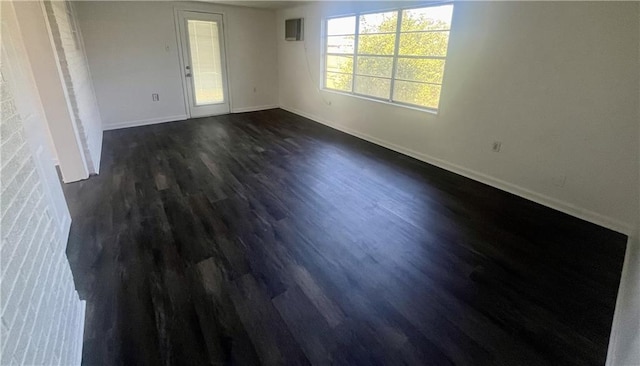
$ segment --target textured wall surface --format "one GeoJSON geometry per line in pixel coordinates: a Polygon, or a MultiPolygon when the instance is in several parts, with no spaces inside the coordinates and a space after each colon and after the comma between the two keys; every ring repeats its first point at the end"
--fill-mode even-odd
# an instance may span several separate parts
{"type": "Polygon", "coordinates": [[[99,173],[102,139],[102,124],[97,102],[94,91],[79,27],[77,25],[75,16],[71,2],[63,1],[45,1],[45,5],[63,76],[66,83],[69,99],[81,138],[90,173],[99,173]]]}
{"type": "Polygon", "coordinates": [[[66,238],[52,216],[56,213],[49,206],[43,180],[40,176],[25,135],[22,120],[16,108],[14,96],[5,80],[6,71],[3,64],[1,82],[1,108],[0,137],[1,143],[0,168],[1,190],[0,202],[1,212],[0,282],[1,330],[0,365],[19,364],[32,365],[36,364],[65,365],[78,364],[80,354],[78,337],[81,337],[84,313],[83,302],[79,301],[65,253],[66,238]]]}

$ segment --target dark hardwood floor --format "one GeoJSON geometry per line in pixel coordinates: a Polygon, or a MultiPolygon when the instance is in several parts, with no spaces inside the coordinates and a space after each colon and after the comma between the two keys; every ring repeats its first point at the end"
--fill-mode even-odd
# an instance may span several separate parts
{"type": "Polygon", "coordinates": [[[327,364],[372,365],[376,364],[475,365],[604,365],[626,240],[624,236],[328,128],[279,109],[105,132],[101,175],[64,187],[74,221],[67,252],[78,288],[87,305],[83,362],[88,365],[327,364]]]}

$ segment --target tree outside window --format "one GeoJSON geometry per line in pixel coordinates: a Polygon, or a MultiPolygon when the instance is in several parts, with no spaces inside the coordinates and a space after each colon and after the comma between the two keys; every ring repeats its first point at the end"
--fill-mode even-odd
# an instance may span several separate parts
{"type": "Polygon", "coordinates": [[[325,71],[325,88],[337,90],[403,104],[413,105],[434,110],[438,108],[446,58],[453,5],[449,4],[423,8],[408,9],[328,19],[327,24],[325,71]]]}

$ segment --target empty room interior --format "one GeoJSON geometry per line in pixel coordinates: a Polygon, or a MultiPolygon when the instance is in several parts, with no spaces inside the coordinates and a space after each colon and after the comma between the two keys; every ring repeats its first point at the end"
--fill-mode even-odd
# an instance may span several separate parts
{"type": "Polygon", "coordinates": [[[1,76],[0,365],[640,365],[640,2],[590,1],[64,1],[0,1],[1,76]]]}

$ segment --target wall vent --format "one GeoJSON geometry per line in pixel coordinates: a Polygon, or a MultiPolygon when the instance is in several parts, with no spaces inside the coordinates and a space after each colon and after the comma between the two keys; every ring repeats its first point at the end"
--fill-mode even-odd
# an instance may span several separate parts
{"type": "Polygon", "coordinates": [[[287,19],[285,22],[285,40],[290,41],[299,41],[303,40],[303,18],[299,18],[295,19],[287,19]]]}

